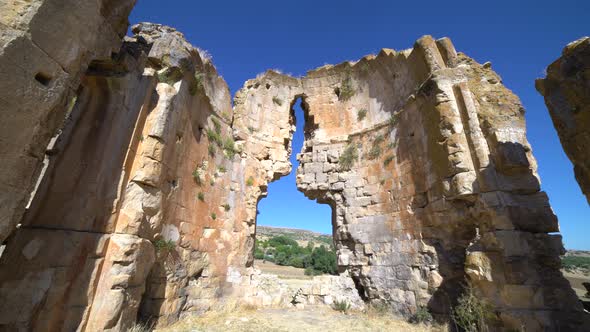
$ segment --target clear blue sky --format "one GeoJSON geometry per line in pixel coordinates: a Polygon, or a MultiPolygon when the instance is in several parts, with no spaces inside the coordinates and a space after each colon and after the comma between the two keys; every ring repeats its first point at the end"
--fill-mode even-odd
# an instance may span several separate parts
{"type": "MultiPolygon", "coordinates": [[[[191,43],[209,51],[218,70],[228,83],[233,94],[244,82],[269,68],[278,68],[295,75],[303,75],[308,70],[326,64],[358,59],[364,55],[377,52],[382,48],[405,49],[411,47],[416,39],[427,33],[437,38],[449,36],[457,48],[480,62],[491,61],[495,70],[502,76],[505,85],[519,95],[526,109],[528,136],[539,165],[543,188],[548,194],[553,208],[560,220],[561,231],[567,248],[590,249],[590,209],[575,180],[571,164],[563,152],[541,96],[534,90],[534,79],[543,76],[543,69],[558,57],[567,43],[590,33],[590,1],[458,1],[326,1],[247,1],[139,0],[130,18],[131,23],[147,21],[170,25],[183,32],[191,43]]],[[[303,228],[331,233],[330,209],[307,199],[295,189],[294,172],[269,186],[269,197],[260,202],[259,224],[303,228]]],[[[294,140],[295,153],[301,148],[301,126],[294,140]]]]}

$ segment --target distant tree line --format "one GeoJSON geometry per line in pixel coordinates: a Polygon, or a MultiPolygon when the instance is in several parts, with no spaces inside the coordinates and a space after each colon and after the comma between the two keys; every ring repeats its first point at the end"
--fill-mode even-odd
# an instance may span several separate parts
{"type": "Polygon", "coordinates": [[[314,248],[314,244],[311,240],[305,247],[300,246],[296,241],[284,235],[276,236],[264,241],[257,241],[255,246],[254,257],[258,259],[273,262],[278,265],[287,266],[292,266],[298,268],[305,268],[305,275],[333,274],[337,274],[337,262],[335,250],[331,244],[328,247],[324,244],[314,248]]]}

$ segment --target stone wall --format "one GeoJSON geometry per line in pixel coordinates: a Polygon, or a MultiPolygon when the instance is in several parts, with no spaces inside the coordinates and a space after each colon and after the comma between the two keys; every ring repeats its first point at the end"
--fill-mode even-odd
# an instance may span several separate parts
{"type": "Polygon", "coordinates": [[[110,59],[112,53],[117,53],[128,25],[127,18],[136,0],[114,1],[110,0],[90,1],[68,0],[17,0],[0,2],[0,72],[4,78],[0,87],[0,109],[3,121],[0,125],[0,141],[3,147],[0,151],[0,158],[3,162],[0,168],[0,243],[4,242],[20,221],[36,179],[42,168],[46,149],[51,138],[56,135],[67,114],[71,109],[82,77],[91,61],[99,59],[110,59]]]}
{"type": "MultiPolygon", "coordinates": [[[[330,205],[340,276],[328,279],[335,290],[351,293],[351,299],[389,306],[395,312],[409,317],[422,305],[444,319],[468,282],[479,297],[487,299],[496,309],[496,328],[577,330],[582,327],[586,318],[568,283],[559,272],[559,255],[563,250],[556,219],[539,184],[535,161],[526,137],[522,105],[487,65],[483,66],[455,50],[449,39],[421,38],[412,49],[399,52],[387,49],[357,62],[319,68],[298,79],[271,70],[247,82],[231,103],[230,92],[208,57],[185,40],[183,35],[170,27],[147,23],[132,27],[133,37],[123,37],[123,44],[101,44],[101,54],[91,52],[86,40],[59,44],[56,54],[80,43],[81,58],[74,67],[62,62],[56,70],[74,68],[71,82],[43,71],[32,83],[44,85],[67,82],[55,91],[56,103],[28,100],[31,111],[36,103],[57,110],[51,124],[43,119],[10,123],[23,131],[4,132],[18,150],[7,151],[6,180],[21,181],[19,194],[4,193],[2,217],[6,248],[0,257],[0,331],[36,330],[124,331],[136,321],[155,321],[161,327],[189,314],[196,314],[231,301],[265,300],[263,286],[253,265],[257,204],[267,193],[268,184],[290,172],[291,141],[296,121],[305,121],[305,140],[297,173],[297,187],[313,200],[330,205]],[[23,204],[45,153],[44,171],[26,213],[23,204]],[[17,165],[32,145],[39,150],[31,167],[17,165]],[[295,119],[292,107],[301,97],[306,118],[295,119]],[[8,238],[17,221],[21,225],[8,238]],[[46,146],[59,127],[59,134],[46,146]]],[[[105,2],[86,14],[107,22],[100,28],[124,31],[124,18],[131,4],[105,2]]],[[[12,2],[4,17],[30,17],[12,12],[36,14],[56,3],[48,0],[32,3],[12,2]]],[[[328,301],[323,290],[311,289],[298,294],[306,301],[328,301]]],[[[49,25],[71,19],[56,15],[49,25]]],[[[22,91],[34,93],[38,89],[23,84],[22,91]]],[[[34,26],[30,21],[14,26],[24,29],[34,26]]],[[[86,9],[84,2],[71,5],[76,9],[86,9]]],[[[83,36],[97,44],[93,32],[83,36]]]]}
{"type": "Polygon", "coordinates": [[[418,306],[426,306],[437,315],[447,314],[465,284],[470,283],[477,293],[493,304],[498,313],[497,326],[535,330],[558,326],[562,329],[573,329],[584,320],[581,307],[559,270],[559,256],[563,251],[560,235],[549,234],[558,231],[557,220],[550,208],[546,194],[541,192],[534,158],[526,138],[523,108],[517,98],[501,84],[501,80],[487,65],[483,66],[462,54],[457,54],[448,39],[434,40],[428,36],[419,39],[413,49],[401,52],[384,50],[374,57],[312,71],[302,80],[309,117],[314,119],[300,159],[302,166],[298,170],[298,188],[309,197],[331,205],[334,211],[333,224],[340,268],[350,272],[362,296],[368,300],[388,303],[399,313],[407,315],[416,311],[418,306]],[[342,97],[350,84],[353,92],[342,97]]]}
{"type": "Polygon", "coordinates": [[[574,173],[582,191],[590,204],[590,97],[590,37],[584,37],[567,45],[564,49],[561,57],[548,66],[546,78],[537,80],[536,85],[537,90],[545,97],[545,101],[564,150],[574,166],[574,173]]]}

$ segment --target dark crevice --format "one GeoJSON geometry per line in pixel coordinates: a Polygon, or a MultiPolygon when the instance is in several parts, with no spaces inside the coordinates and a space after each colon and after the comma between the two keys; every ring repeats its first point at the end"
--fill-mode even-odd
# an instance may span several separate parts
{"type": "Polygon", "coordinates": [[[47,74],[40,72],[35,75],[35,80],[37,81],[44,86],[48,86],[50,84],[52,77],[47,74]]]}
{"type": "Polygon", "coordinates": [[[369,298],[365,288],[362,284],[359,276],[356,276],[351,274],[351,277],[353,281],[359,295],[363,301],[368,302],[369,300],[369,298]]]}

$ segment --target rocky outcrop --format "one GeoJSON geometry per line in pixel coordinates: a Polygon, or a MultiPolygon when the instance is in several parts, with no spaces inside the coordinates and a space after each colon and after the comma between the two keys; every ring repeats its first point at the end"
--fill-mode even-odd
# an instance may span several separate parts
{"type": "Polygon", "coordinates": [[[118,52],[128,25],[127,18],[136,0],[113,1],[109,0],[91,1],[68,0],[64,1],[50,0],[19,0],[0,2],[0,71],[4,77],[0,91],[0,109],[3,119],[0,125],[0,141],[3,147],[0,151],[0,158],[3,162],[0,166],[0,244],[10,235],[21,218],[37,177],[42,170],[46,149],[52,137],[56,135],[66,116],[73,107],[81,79],[91,60],[110,59],[112,53],[118,52]]]}
{"type": "Polygon", "coordinates": [[[584,37],[569,44],[565,47],[561,57],[548,66],[546,78],[537,80],[536,85],[537,90],[545,97],[545,101],[565,152],[573,164],[576,178],[584,194],[590,204],[590,93],[590,37],[584,37]]]}
{"type": "MultiPolygon", "coordinates": [[[[0,330],[21,331],[125,331],[137,320],[166,325],[187,314],[197,314],[230,300],[275,305],[281,288],[264,289],[268,284],[252,266],[258,201],[267,194],[267,184],[291,172],[291,144],[295,121],[305,121],[305,143],[298,156],[297,185],[308,197],[330,206],[340,275],[317,282],[330,287],[303,289],[295,295],[297,303],[331,302],[333,292],[362,305],[360,301],[389,306],[393,312],[409,316],[425,305],[438,317],[446,318],[466,284],[495,307],[494,328],[581,330],[587,319],[571,288],[559,271],[559,255],[563,250],[556,219],[539,184],[535,161],[526,137],[522,105],[487,65],[481,65],[455,50],[449,39],[420,38],[412,49],[399,52],[387,49],[357,62],[319,68],[298,79],[271,70],[247,82],[235,97],[233,109],[228,88],[207,56],[184,40],[183,35],[170,27],[147,23],[134,26],[130,37],[108,57],[89,56],[87,68],[80,64],[78,81],[68,83],[74,92],[69,108],[57,107],[67,118],[46,152],[43,139],[34,145],[49,157],[28,209],[20,218],[10,211],[2,212],[2,220],[18,220],[21,226],[9,237],[0,259],[0,330]],[[293,105],[301,97],[306,118],[294,119],[293,105]]],[[[104,5],[99,17],[118,17],[127,6],[104,5]]],[[[25,180],[12,163],[8,180],[25,180]]],[[[21,142],[14,131],[10,133],[23,149],[33,142],[30,137],[21,142]]],[[[8,155],[18,161],[20,152],[8,155]]]]}

